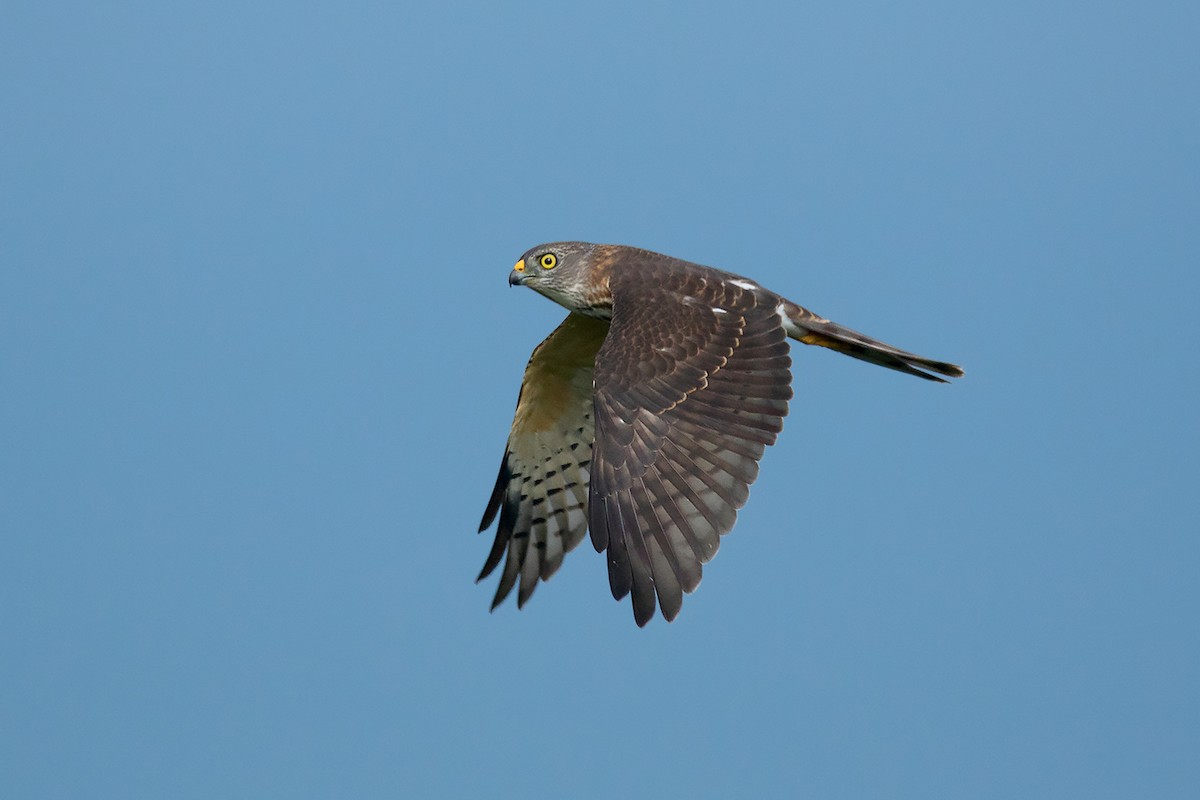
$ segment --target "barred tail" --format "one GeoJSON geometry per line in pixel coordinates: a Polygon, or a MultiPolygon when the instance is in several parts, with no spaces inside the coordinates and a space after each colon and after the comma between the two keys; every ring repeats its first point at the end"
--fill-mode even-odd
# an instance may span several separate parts
{"type": "Polygon", "coordinates": [[[894,347],[822,318],[785,298],[778,309],[788,336],[805,344],[822,346],[861,360],[933,381],[947,383],[944,379],[916,367],[920,367],[950,377],[963,377],[964,370],[955,364],[929,359],[894,347]]]}

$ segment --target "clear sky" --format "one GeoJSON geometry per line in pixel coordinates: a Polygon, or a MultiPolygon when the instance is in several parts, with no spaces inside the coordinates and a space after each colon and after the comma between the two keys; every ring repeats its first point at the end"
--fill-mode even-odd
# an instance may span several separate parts
{"type": "Polygon", "coordinates": [[[3,798],[651,797],[1184,798],[1200,797],[1200,568],[1195,304],[1200,292],[1200,8],[1195,2],[1038,3],[785,3],[3,4],[0,26],[0,788],[3,798]],[[509,268],[528,246],[559,238],[634,244],[747,275],[828,317],[908,349],[966,365],[966,379],[940,387],[806,346],[793,349],[796,401],[737,525],[675,623],[635,628],[628,604],[610,599],[603,558],[584,544],[524,610],[486,611],[495,583],[473,584],[491,541],[474,533],[495,477],[526,357],[564,312],[534,292],[506,288],[509,268]]]}

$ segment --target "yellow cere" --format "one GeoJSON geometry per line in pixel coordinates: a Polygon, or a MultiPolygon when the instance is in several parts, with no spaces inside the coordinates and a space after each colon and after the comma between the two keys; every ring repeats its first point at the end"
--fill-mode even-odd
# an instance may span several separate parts
{"type": "Polygon", "coordinates": [[[514,265],[513,270],[517,272],[525,272],[525,262],[523,258],[514,265]]]}
{"type": "Polygon", "coordinates": [[[557,263],[557,257],[552,253],[545,253],[540,258],[540,264],[545,269],[551,269],[555,267],[557,263]]]}

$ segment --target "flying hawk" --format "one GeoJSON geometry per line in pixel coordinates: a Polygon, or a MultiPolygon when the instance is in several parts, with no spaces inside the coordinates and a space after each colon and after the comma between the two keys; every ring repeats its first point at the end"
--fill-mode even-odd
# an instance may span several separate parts
{"type": "Polygon", "coordinates": [[[526,252],[509,274],[509,285],[526,285],[570,310],[567,318],[533,352],[524,374],[514,420],[495,486],[479,528],[482,533],[500,514],[495,540],[478,579],[482,580],[506,559],[491,608],[498,606],[519,582],[517,604],[522,608],[540,581],[549,579],[589,529],[595,550],[607,553],[609,584],[616,600],[631,594],[635,622],[642,627],[653,617],[657,603],[668,622],[680,612],[683,593],[695,590],[723,535],[732,529],[766,446],[775,442],[792,396],[788,337],[932,381],[946,382],[925,370],[952,377],[963,376],[962,368],[900,350],[822,318],[744,277],[648,251],[625,246],[567,242],[541,245],[526,252]]]}

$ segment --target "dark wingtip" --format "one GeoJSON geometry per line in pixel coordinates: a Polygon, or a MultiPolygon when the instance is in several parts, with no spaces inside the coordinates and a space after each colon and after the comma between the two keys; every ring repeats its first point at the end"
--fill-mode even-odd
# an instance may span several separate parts
{"type": "Polygon", "coordinates": [[[489,607],[489,612],[494,612],[503,602],[507,597],[511,590],[511,586],[505,587],[502,581],[489,607]]]}
{"type": "Polygon", "coordinates": [[[644,628],[655,615],[655,609],[654,605],[646,607],[639,608],[639,604],[634,603],[634,614],[635,622],[639,628],[644,628]]]}
{"type": "Polygon", "coordinates": [[[659,597],[659,605],[661,614],[667,623],[673,622],[680,612],[682,605],[682,598],[679,598],[677,603],[673,597],[668,601],[664,601],[663,597],[659,597]]]}
{"type": "Polygon", "coordinates": [[[526,604],[531,598],[537,588],[538,580],[535,578],[532,583],[526,586],[523,579],[518,589],[517,604],[518,609],[523,609],[526,604]]]}
{"type": "Polygon", "coordinates": [[[478,532],[483,532],[492,524],[499,509],[508,483],[511,477],[507,467],[508,453],[506,449],[498,472],[498,476],[481,521],[478,532]]]}

